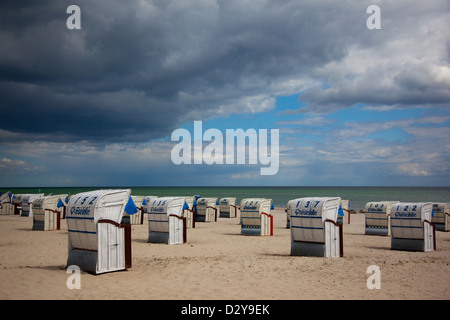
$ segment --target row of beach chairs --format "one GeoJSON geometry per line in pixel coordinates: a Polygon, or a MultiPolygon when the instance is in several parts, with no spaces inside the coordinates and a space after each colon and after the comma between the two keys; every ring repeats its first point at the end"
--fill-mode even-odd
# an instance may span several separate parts
{"type": "Polygon", "coordinates": [[[393,201],[368,202],[364,208],[365,216],[365,235],[374,235],[391,236],[391,247],[397,249],[421,251],[431,251],[436,249],[436,244],[435,231],[450,231],[450,203],[416,203],[393,201]]]}
{"type": "Polygon", "coordinates": [[[241,217],[241,234],[262,235],[273,235],[273,218],[269,211],[274,207],[270,199],[243,199],[240,206],[236,206],[236,198],[222,198],[182,197],[131,196],[131,190],[99,190],[71,195],[52,195],[46,196],[42,194],[24,195],[7,195],[2,203],[5,208],[9,202],[14,205],[10,213],[33,218],[32,230],[60,230],[61,219],[67,219],[69,249],[68,265],[75,264],[84,270],[95,274],[126,269],[131,267],[131,224],[143,224],[145,212],[148,217],[148,243],[182,244],[186,242],[187,236],[186,228],[194,228],[196,222],[215,222],[218,216],[230,218],[241,217]]]}
{"type": "MultiPolygon", "coordinates": [[[[446,203],[382,201],[366,203],[365,211],[365,235],[383,235],[391,237],[391,249],[395,250],[418,251],[426,252],[436,250],[436,240],[435,231],[449,231],[450,213],[450,204],[446,203]]],[[[289,201],[286,210],[290,218],[291,240],[291,255],[338,257],[343,255],[342,225],[337,218],[341,209],[339,205],[340,198],[302,198],[289,201]]]]}
{"type": "MultiPolygon", "coordinates": [[[[216,222],[218,216],[230,218],[239,217],[242,235],[273,236],[272,200],[263,198],[242,199],[238,207],[235,198],[203,198],[199,196],[177,197],[131,196],[131,189],[123,190],[99,190],[81,193],[72,196],[64,195],[35,195],[35,201],[22,203],[22,214],[25,206],[27,216],[33,216],[33,230],[60,230],[60,220],[65,218],[67,222],[69,245],[68,265],[74,264],[87,271],[95,274],[131,268],[131,224],[143,224],[145,212],[148,217],[148,243],[182,244],[187,241],[187,228],[195,228],[195,222],[216,222]]],[[[436,249],[435,230],[449,231],[449,204],[386,202],[369,202],[365,208],[365,233],[369,235],[391,235],[391,249],[422,251],[426,252],[436,249]]],[[[350,222],[348,207],[348,201],[337,197],[307,197],[289,200],[286,207],[287,225],[291,234],[291,255],[302,256],[343,257],[343,222],[350,222]]],[[[21,195],[22,201],[28,201],[33,197],[21,195]]]]}
{"type": "MultiPolygon", "coordinates": [[[[251,235],[272,235],[273,227],[265,225],[265,216],[270,216],[272,201],[265,199],[243,199],[239,208],[235,204],[235,198],[224,198],[219,201],[215,198],[187,197],[143,197],[141,205],[142,210],[139,210],[130,194],[130,190],[99,190],[75,195],[70,198],[67,207],[67,220],[69,239],[68,265],[76,265],[86,271],[96,274],[131,268],[131,240],[130,223],[124,223],[124,217],[132,216],[138,212],[147,213],[148,219],[148,243],[182,244],[186,242],[186,231],[189,219],[193,222],[190,226],[195,227],[195,222],[212,222],[217,221],[218,211],[223,210],[225,217],[237,217],[238,210],[241,216],[241,230],[243,234],[249,234],[247,229],[251,230],[251,235]]],[[[269,219],[269,223],[273,224],[273,219],[269,219]]]]}

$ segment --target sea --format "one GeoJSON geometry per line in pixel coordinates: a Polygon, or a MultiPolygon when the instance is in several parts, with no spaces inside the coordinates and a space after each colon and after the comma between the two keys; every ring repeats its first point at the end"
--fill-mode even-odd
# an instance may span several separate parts
{"type": "Polygon", "coordinates": [[[246,198],[268,198],[272,200],[275,207],[281,207],[285,208],[288,201],[294,199],[305,197],[339,197],[344,200],[349,200],[349,209],[357,212],[365,207],[366,202],[377,201],[424,202],[450,202],[450,187],[382,187],[364,186],[358,187],[354,186],[348,187],[305,186],[273,187],[175,187],[108,186],[110,187],[101,186],[103,187],[66,187],[20,188],[0,189],[1,193],[10,191],[14,194],[43,193],[44,195],[53,194],[68,194],[73,195],[82,192],[101,189],[120,189],[124,188],[131,189],[131,195],[142,196],[189,196],[198,195],[202,197],[211,197],[215,198],[232,197],[236,197],[236,203],[240,203],[240,200],[246,198]]]}

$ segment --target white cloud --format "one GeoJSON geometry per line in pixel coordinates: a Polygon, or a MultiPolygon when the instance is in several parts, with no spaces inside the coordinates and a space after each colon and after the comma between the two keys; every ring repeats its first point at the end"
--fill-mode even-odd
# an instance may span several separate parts
{"type": "Polygon", "coordinates": [[[421,164],[415,163],[403,163],[399,165],[398,165],[397,169],[400,174],[411,176],[430,176],[431,174],[430,172],[425,170],[421,168],[421,164]]]}
{"type": "Polygon", "coordinates": [[[448,38],[443,30],[449,29],[450,15],[448,1],[432,1],[428,4],[411,3],[402,1],[392,2],[386,1],[380,3],[382,14],[382,29],[365,32],[366,38],[348,47],[347,55],[342,59],[336,59],[316,68],[313,73],[327,85],[324,89],[316,88],[303,95],[304,100],[310,103],[309,107],[302,108],[302,112],[327,112],[348,107],[358,103],[366,104],[366,108],[382,110],[414,106],[447,108],[450,97],[450,71],[448,38]]]}
{"type": "Polygon", "coordinates": [[[249,173],[244,173],[246,174],[233,174],[229,177],[234,180],[238,180],[242,179],[245,180],[253,178],[251,177],[253,176],[249,173]]]}
{"type": "Polygon", "coordinates": [[[304,126],[311,127],[323,127],[337,122],[337,120],[335,119],[326,118],[322,116],[309,116],[311,117],[306,116],[306,117],[299,119],[289,120],[279,121],[275,124],[280,126],[289,125],[304,126]]]}
{"type": "Polygon", "coordinates": [[[21,159],[13,159],[6,157],[2,157],[4,158],[0,158],[0,171],[3,177],[8,176],[18,176],[26,174],[32,174],[43,171],[43,168],[35,164],[27,162],[21,159]]]}
{"type": "Polygon", "coordinates": [[[313,135],[306,137],[302,134],[304,127],[308,128],[310,118],[306,116],[298,121],[285,121],[282,125],[291,125],[297,123],[300,127],[296,129],[282,129],[281,132],[288,132],[290,139],[283,140],[285,151],[280,159],[280,171],[290,172],[294,175],[303,172],[303,181],[320,181],[325,184],[329,181],[344,181],[345,177],[354,178],[357,183],[369,184],[373,181],[382,181],[386,184],[400,184],[408,178],[432,177],[441,184],[450,176],[450,170],[448,164],[450,157],[450,146],[448,142],[450,126],[445,124],[450,120],[449,116],[437,116],[431,115],[420,118],[412,118],[383,121],[339,122],[332,124],[331,130],[323,130],[329,126],[326,120],[321,123],[322,116],[315,117],[318,121],[313,135]],[[399,139],[388,139],[384,132],[395,129],[406,134],[399,139]],[[372,138],[374,133],[380,133],[380,138],[372,138]]]}

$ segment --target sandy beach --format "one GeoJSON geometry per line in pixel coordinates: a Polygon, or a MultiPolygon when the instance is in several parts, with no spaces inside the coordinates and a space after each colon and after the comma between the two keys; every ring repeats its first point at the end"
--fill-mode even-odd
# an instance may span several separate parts
{"type": "Polygon", "coordinates": [[[81,272],[81,289],[68,289],[66,282],[71,274],[66,272],[67,248],[67,225],[63,219],[60,231],[32,231],[32,218],[16,216],[0,216],[0,299],[97,299],[220,300],[299,300],[322,299],[394,299],[409,300],[450,299],[450,232],[436,232],[437,251],[427,252],[413,252],[390,250],[390,237],[364,235],[364,213],[351,214],[351,224],[344,224],[344,256],[340,258],[300,257],[290,256],[290,230],[285,228],[286,216],[283,208],[277,208],[273,211],[274,219],[274,235],[266,237],[245,236],[240,234],[239,218],[219,218],[217,222],[197,223],[195,229],[187,229],[187,243],[178,245],[156,244],[147,243],[148,231],[147,223],[132,226],[132,267],[128,270],[97,275],[81,272]],[[371,289],[367,288],[367,268],[372,265],[380,266],[381,273],[381,289],[371,289]]]}

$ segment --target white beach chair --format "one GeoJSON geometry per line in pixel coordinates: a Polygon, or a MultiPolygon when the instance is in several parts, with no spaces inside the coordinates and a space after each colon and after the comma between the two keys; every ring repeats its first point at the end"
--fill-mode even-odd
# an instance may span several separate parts
{"type": "Polygon", "coordinates": [[[38,194],[26,194],[22,196],[22,200],[21,207],[22,207],[21,216],[26,217],[32,217],[33,213],[32,209],[32,205],[33,201],[44,196],[43,192],[38,194]]]}
{"type": "Polygon", "coordinates": [[[147,204],[148,222],[148,228],[149,232],[148,237],[148,242],[153,243],[181,244],[187,242],[186,219],[183,215],[183,211],[188,207],[184,197],[161,197],[153,200],[147,204]]]}
{"type": "Polygon", "coordinates": [[[433,224],[431,221],[431,216],[433,207],[433,203],[410,203],[400,202],[393,206],[392,207],[390,212],[391,218],[391,249],[411,251],[421,251],[426,252],[436,250],[435,235],[435,229],[433,224]]]}
{"type": "Polygon", "coordinates": [[[364,213],[365,211],[365,235],[381,235],[390,236],[390,211],[393,205],[397,204],[399,201],[379,201],[377,202],[368,202],[365,206],[364,213]]]}
{"type": "Polygon", "coordinates": [[[291,221],[290,225],[291,235],[291,255],[298,256],[315,256],[330,257],[334,258],[343,256],[343,239],[342,224],[337,223],[338,212],[341,200],[339,197],[312,197],[310,198],[300,198],[289,201],[289,212],[291,221]]]}
{"type": "Polygon", "coordinates": [[[183,217],[187,218],[186,219],[186,228],[195,228],[195,219],[194,215],[195,215],[194,207],[194,203],[196,199],[195,196],[186,196],[185,199],[187,206],[188,207],[183,210],[183,217]]]}
{"type": "Polygon", "coordinates": [[[0,215],[14,215],[15,210],[15,206],[13,202],[13,194],[9,191],[0,196],[0,215]]]}
{"type": "Polygon", "coordinates": [[[195,219],[196,222],[213,222],[217,221],[218,213],[217,202],[217,198],[201,198],[197,199],[197,211],[195,219]]]}
{"type": "Polygon", "coordinates": [[[77,265],[81,269],[96,274],[121,270],[131,268],[131,224],[120,224],[125,206],[129,201],[131,190],[126,189],[124,190],[99,190],[76,194],[70,198],[67,209],[68,243],[68,247],[69,251],[68,256],[67,265],[77,265]]]}
{"type": "Polygon", "coordinates": [[[238,215],[238,208],[236,205],[236,198],[232,197],[225,197],[227,198],[222,198],[219,200],[220,212],[220,217],[231,218],[236,218],[238,215]]]}
{"type": "Polygon", "coordinates": [[[33,223],[32,230],[41,230],[45,231],[60,230],[60,222],[64,213],[63,211],[65,207],[64,199],[67,197],[67,194],[62,194],[60,195],[55,195],[45,196],[37,199],[33,201],[32,205],[33,217],[33,223]]]}
{"type": "Polygon", "coordinates": [[[433,213],[431,221],[435,226],[435,230],[442,231],[446,232],[450,231],[450,203],[434,203],[433,206],[433,213]]]}
{"type": "Polygon", "coordinates": [[[241,222],[241,234],[247,235],[268,236],[273,236],[273,217],[271,214],[272,203],[272,199],[258,198],[247,198],[241,200],[240,204],[241,222]]]}

